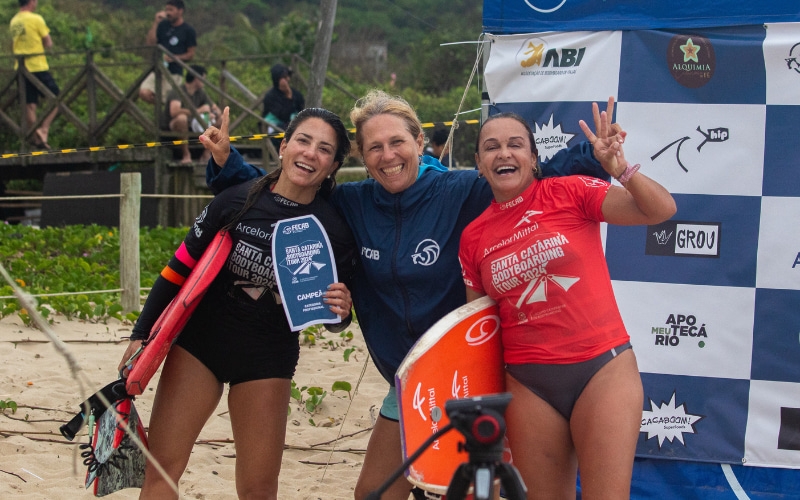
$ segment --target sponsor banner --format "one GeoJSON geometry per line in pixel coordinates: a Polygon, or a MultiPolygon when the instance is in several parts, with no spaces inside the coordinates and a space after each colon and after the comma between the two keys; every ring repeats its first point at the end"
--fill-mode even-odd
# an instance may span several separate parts
{"type": "Polygon", "coordinates": [[[744,437],[747,415],[748,394],[751,383],[747,380],[732,380],[721,378],[709,378],[699,379],[692,377],[655,375],[642,373],[644,389],[644,405],[640,435],[637,445],[637,456],[696,460],[740,464],[744,455],[744,437]]]}
{"type": "Polygon", "coordinates": [[[625,282],[613,281],[613,286],[623,320],[636,352],[640,370],[649,373],[691,375],[705,377],[721,377],[733,379],[748,379],[750,375],[755,290],[750,288],[695,286],[689,286],[659,283],[625,282]]]}
{"type": "Polygon", "coordinates": [[[767,104],[800,105],[800,24],[796,23],[772,24],[766,24],[766,38],[763,45],[763,54],[767,77],[766,98],[767,104]]]}
{"type": "MultiPolygon", "coordinates": [[[[604,32],[600,33],[579,32],[541,35],[501,36],[486,36],[491,42],[491,55],[484,71],[486,86],[492,102],[600,101],[605,102],[609,96],[616,96],[618,91],[621,32],[604,32]],[[586,85],[587,80],[591,81],[592,85],[586,85]]],[[[587,116],[591,119],[591,108],[587,116]]]]}
{"type": "Polygon", "coordinates": [[[668,460],[637,457],[634,463],[630,498],[638,500],[663,500],[667,499],[684,500],[692,499],[701,500],[731,500],[735,498],[740,500],[781,499],[797,498],[794,492],[800,491],[800,475],[793,470],[761,467],[746,467],[742,465],[706,463],[694,461],[668,460]]]}
{"type": "Polygon", "coordinates": [[[663,28],[668,27],[677,28],[711,26],[733,26],[759,24],[767,20],[774,22],[800,22],[800,14],[795,0],[774,0],[758,2],[755,6],[751,3],[738,0],[716,0],[712,2],[697,2],[689,0],[677,0],[666,2],[631,0],[604,0],[600,2],[593,0],[483,0],[483,24],[485,32],[498,33],[591,30],[610,30],[614,29],[635,30],[663,28]]]}
{"type": "Polygon", "coordinates": [[[761,213],[760,230],[758,234],[758,271],[756,285],[760,288],[768,288],[800,290],[800,231],[795,230],[797,221],[800,220],[800,198],[780,197],[762,197],[761,202],[761,213]]]}
{"type": "MultiPolygon", "coordinates": [[[[752,153],[764,150],[765,106],[758,105],[678,104],[619,102],[615,119],[629,132],[624,145],[626,160],[642,164],[642,172],[663,185],[673,193],[760,196],[763,178],[762,155],[752,153]]],[[[587,107],[586,114],[592,109],[587,107]]]]}
{"type": "Polygon", "coordinates": [[[745,454],[743,462],[747,465],[760,466],[764,465],[796,468],[800,460],[800,385],[792,383],[752,380],[749,398],[749,409],[747,428],[745,438],[745,454]]]}
{"type": "MultiPolygon", "coordinates": [[[[763,196],[783,196],[800,197],[800,151],[796,146],[798,139],[798,132],[795,124],[800,123],[800,106],[786,106],[768,105],[766,115],[767,117],[765,135],[763,196]]],[[[796,84],[800,88],[800,78],[796,84]]]]}
{"type": "Polygon", "coordinates": [[[800,343],[797,336],[800,331],[800,310],[797,306],[800,302],[800,291],[789,290],[756,289],[753,342],[753,357],[751,379],[792,382],[800,383],[800,371],[797,364],[800,359],[800,343]]]}
{"type": "Polygon", "coordinates": [[[528,103],[510,103],[497,104],[492,107],[493,114],[501,112],[513,112],[521,116],[528,121],[534,134],[540,161],[548,161],[561,150],[575,145],[586,139],[579,125],[579,120],[591,121],[591,101],[581,102],[551,103],[544,102],[528,103]]]}
{"type": "Polygon", "coordinates": [[[765,104],[765,73],[761,46],[765,33],[762,26],[737,27],[735,34],[728,29],[694,30],[689,32],[661,31],[646,31],[624,32],[620,68],[621,75],[618,101],[643,102],[725,104],[765,104]],[[747,73],[747,78],[742,78],[743,71],[747,73]]]}
{"type": "Polygon", "coordinates": [[[274,259],[275,275],[281,298],[291,329],[296,331],[315,324],[340,322],[340,318],[332,312],[324,301],[324,294],[330,284],[338,281],[334,255],[329,238],[319,220],[313,214],[279,221],[275,226],[272,241],[272,252],[274,259]]]}
{"type": "Polygon", "coordinates": [[[673,194],[679,211],[672,219],[656,226],[628,226],[608,225],[606,241],[606,257],[611,278],[615,280],[675,283],[740,287],[754,287],[756,282],[761,197],[687,195],[673,194]]]}

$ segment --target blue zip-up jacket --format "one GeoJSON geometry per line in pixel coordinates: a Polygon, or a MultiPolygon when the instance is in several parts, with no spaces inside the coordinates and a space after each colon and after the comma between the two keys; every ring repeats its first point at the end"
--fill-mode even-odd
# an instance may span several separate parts
{"type": "MultiPolygon", "coordinates": [[[[361,262],[354,278],[352,291],[355,310],[370,353],[380,373],[392,386],[397,368],[418,338],[441,317],[466,302],[466,290],[461,277],[458,250],[461,233],[468,224],[488,207],[493,197],[488,183],[474,170],[448,170],[432,157],[423,156],[418,180],[402,193],[391,194],[373,179],[337,186],[330,201],[340,210],[353,231],[361,262]]],[[[567,150],[563,150],[542,166],[544,176],[581,174],[608,179],[609,177],[592,155],[591,146],[585,142],[567,150]]],[[[207,182],[214,193],[244,180],[261,175],[263,171],[244,162],[234,148],[222,170],[211,159],[207,168],[207,182]]]]}

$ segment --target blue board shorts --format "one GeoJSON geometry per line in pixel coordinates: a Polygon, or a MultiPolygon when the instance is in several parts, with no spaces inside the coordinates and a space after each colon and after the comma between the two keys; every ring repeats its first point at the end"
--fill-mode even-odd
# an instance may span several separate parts
{"type": "Polygon", "coordinates": [[[390,386],[389,391],[382,403],[380,414],[383,417],[396,422],[399,422],[399,409],[396,389],[394,386],[390,386]]]}

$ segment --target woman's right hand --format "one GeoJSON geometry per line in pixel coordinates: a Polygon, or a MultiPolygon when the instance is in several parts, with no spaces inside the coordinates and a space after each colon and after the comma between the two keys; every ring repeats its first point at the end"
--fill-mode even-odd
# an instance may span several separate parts
{"type": "Polygon", "coordinates": [[[131,340],[118,366],[118,371],[123,378],[127,377],[130,369],[126,366],[131,357],[137,352],[141,346],[143,341],[141,340],[131,340]]]}
{"type": "Polygon", "coordinates": [[[219,121],[219,128],[214,126],[210,126],[199,136],[199,140],[208,151],[211,152],[214,162],[221,168],[224,166],[230,154],[229,119],[229,107],[225,106],[219,121]]]}

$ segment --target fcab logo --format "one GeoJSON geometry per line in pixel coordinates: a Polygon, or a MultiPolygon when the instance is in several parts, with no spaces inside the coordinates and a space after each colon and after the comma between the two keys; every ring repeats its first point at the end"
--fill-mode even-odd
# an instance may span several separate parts
{"type": "Polygon", "coordinates": [[[647,226],[647,231],[645,252],[648,255],[692,257],[719,258],[720,254],[721,222],[702,222],[669,220],[660,224],[647,226]]]}
{"type": "Polygon", "coordinates": [[[673,37],[668,45],[666,59],[671,75],[680,85],[690,88],[698,88],[707,84],[713,77],[716,66],[716,58],[714,48],[708,39],[698,35],[692,35],[680,34],[673,37]]]}
{"type": "Polygon", "coordinates": [[[690,342],[696,340],[699,348],[704,348],[708,339],[708,332],[705,323],[699,322],[695,315],[674,314],[669,314],[663,326],[660,325],[651,327],[651,334],[654,339],[654,345],[658,345],[670,347],[675,347],[679,346],[682,340],[690,342]]]}
{"type": "Polygon", "coordinates": [[[661,447],[667,439],[671,444],[675,439],[685,446],[684,434],[696,434],[695,424],[705,417],[701,415],[693,415],[687,411],[685,404],[676,406],[676,392],[674,391],[668,404],[663,401],[658,405],[650,398],[650,411],[643,411],[640,432],[647,432],[646,440],[654,438],[658,439],[658,446],[661,447]]]}
{"type": "Polygon", "coordinates": [[[586,52],[586,47],[551,47],[542,39],[537,37],[526,39],[522,44],[516,55],[516,62],[523,70],[520,75],[536,76],[574,74],[579,66],[586,52]]]}

